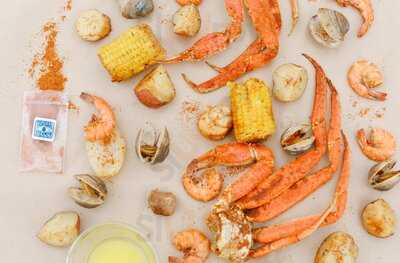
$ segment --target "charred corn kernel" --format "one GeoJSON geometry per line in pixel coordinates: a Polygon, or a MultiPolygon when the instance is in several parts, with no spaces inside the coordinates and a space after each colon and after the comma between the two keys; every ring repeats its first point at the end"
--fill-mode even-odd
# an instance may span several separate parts
{"type": "Polygon", "coordinates": [[[100,48],[98,55],[103,65],[112,77],[112,81],[122,81],[128,79],[144,70],[149,65],[155,64],[157,60],[161,60],[165,58],[165,51],[157,40],[149,26],[145,24],[142,24],[131,28],[122,34],[111,43],[100,48]]]}
{"type": "Polygon", "coordinates": [[[276,127],[273,115],[271,94],[269,89],[263,81],[253,78],[242,84],[231,82],[227,84],[231,91],[231,104],[235,136],[237,141],[242,142],[253,142],[265,139],[270,135],[274,133],[276,127]]]}

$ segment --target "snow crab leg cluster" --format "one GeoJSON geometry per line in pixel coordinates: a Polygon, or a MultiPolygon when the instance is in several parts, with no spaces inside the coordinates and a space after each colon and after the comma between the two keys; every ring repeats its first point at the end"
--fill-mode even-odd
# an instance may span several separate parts
{"type": "Polygon", "coordinates": [[[258,144],[233,143],[221,145],[192,161],[187,167],[182,179],[185,190],[192,198],[202,201],[207,201],[215,198],[222,192],[217,202],[214,206],[206,222],[211,231],[216,234],[212,247],[213,252],[232,261],[240,261],[255,257],[261,257],[281,248],[297,242],[305,238],[322,226],[335,223],[342,215],[346,206],[350,164],[350,152],[346,137],[341,131],[341,108],[337,91],[320,66],[313,58],[304,54],[314,67],[316,71],[316,84],[313,111],[311,117],[311,123],[315,141],[315,147],[282,167],[274,171],[274,157],[272,151],[264,145],[258,144]],[[341,173],[332,202],[326,210],[320,214],[299,218],[282,224],[252,229],[252,222],[264,222],[281,214],[308,196],[330,180],[340,165],[341,146],[344,145],[341,169],[341,173]],[[222,191],[223,183],[223,177],[213,167],[218,165],[227,166],[239,166],[250,165],[248,169],[235,181],[222,191]],[[329,127],[327,132],[325,117],[325,107],[327,103],[327,93],[329,89],[331,97],[331,114],[329,127]],[[310,175],[311,170],[317,165],[327,151],[329,165],[310,175]],[[202,170],[206,171],[201,175],[195,174],[202,170]],[[261,244],[256,247],[255,243],[261,244]]]}
{"type": "Polygon", "coordinates": [[[233,20],[224,32],[210,33],[199,40],[190,48],[173,58],[161,61],[161,63],[178,63],[184,61],[191,61],[202,60],[227,48],[229,44],[238,38],[241,32],[241,27],[244,17],[244,5],[248,9],[250,17],[259,36],[238,58],[224,67],[220,68],[212,65],[213,69],[217,70],[218,75],[200,84],[193,83],[187,76],[183,74],[185,81],[196,91],[202,93],[210,92],[224,86],[229,81],[235,80],[247,72],[252,71],[265,65],[277,56],[279,49],[279,36],[281,28],[281,18],[278,0],[270,0],[266,1],[256,0],[239,0],[224,0],[228,14],[233,20]]]}

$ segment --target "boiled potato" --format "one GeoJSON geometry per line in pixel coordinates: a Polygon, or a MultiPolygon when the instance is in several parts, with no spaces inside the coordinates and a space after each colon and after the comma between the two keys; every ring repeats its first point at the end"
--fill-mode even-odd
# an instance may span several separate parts
{"type": "Polygon", "coordinates": [[[153,212],[158,215],[169,216],[173,215],[175,211],[176,205],[176,197],[173,193],[167,192],[162,192],[158,190],[153,190],[150,194],[148,200],[149,205],[153,212]]]}
{"type": "Polygon", "coordinates": [[[232,114],[230,108],[220,105],[216,105],[218,106],[211,107],[201,114],[198,121],[198,128],[201,134],[205,137],[211,140],[220,140],[226,137],[231,130],[233,126],[232,114]]]}
{"type": "Polygon", "coordinates": [[[111,22],[110,18],[106,15],[96,10],[89,10],[80,14],[76,22],[75,26],[79,36],[84,40],[92,42],[100,40],[108,36],[111,31],[111,22]]]}
{"type": "Polygon", "coordinates": [[[146,75],[135,87],[134,91],[139,101],[149,108],[158,108],[171,102],[175,97],[176,93],[175,88],[167,71],[164,66],[160,65],[146,75]]]}
{"type": "Polygon", "coordinates": [[[396,216],[393,210],[390,206],[384,199],[379,199],[375,201],[368,204],[364,209],[362,213],[362,222],[365,229],[368,233],[376,237],[383,238],[389,237],[394,234],[396,225],[396,216]]]}
{"type": "Polygon", "coordinates": [[[315,259],[314,263],[355,263],[358,255],[358,248],[352,236],[344,232],[335,232],[331,234],[323,241],[318,250],[315,259]]]}
{"type": "Polygon", "coordinates": [[[118,174],[123,164],[125,157],[126,148],[126,144],[124,138],[120,135],[119,131],[115,128],[110,139],[106,142],[100,141],[96,141],[92,142],[88,141],[86,143],[86,148],[90,164],[96,175],[102,179],[110,179],[118,174]]]}
{"type": "Polygon", "coordinates": [[[62,247],[67,246],[72,244],[72,243],[80,233],[80,219],[79,215],[75,212],[59,212],[49,219],[43,226],[37,236],[41,241],[49,245],[58,247],[62,247]]]}
{"type": "Polygon", "coordinates": [[[179,35],[186,36],[192,36],[196,35],[199,31],[201,26],[201,19],[199,11],[197,7],[193,4],[189,4],[182,7],[174,14],[173,18],[173,22],[174,32],[179,35]]]}

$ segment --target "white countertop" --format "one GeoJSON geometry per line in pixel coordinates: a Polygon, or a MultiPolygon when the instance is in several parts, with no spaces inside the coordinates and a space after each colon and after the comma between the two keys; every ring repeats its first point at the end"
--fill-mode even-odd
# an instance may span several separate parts
{"type": "MultiPolygon", "coordinates": [[[[68,78],[66,90],[71,96],[72,101],[80,107],[80,112],[71,112],[70,116],[65,175],[19,174],[18,169],[22,93],[34,88],[34,82],[27,76],[26,71],[34,53],[35,35],[46,21],[59,15],[65,1],[37,0],[4,1],[0,21],[0,40],[0,107],[3,124],[0,130],[0,157],[2,169],[2,186],[0,192],[0,257],[2,262],[12,262],[57,263],[64,262],[67,249],[58,249],[46,246],[35,237],[41,225],[53,214],[61,210],[76,210],[81,214],[83,230],[93,225],[111,220],[129,223],[147,232],[158,251],[162,262],[166,261],[167,255],[179,255],[169,241],[174,232],[194,226],[207,232],[203,219],[211,205],[194,201],[185,193],[180,182],[181,171],[190,160],[209,149],[216,144],[202,138],[196,130],[194,122],[182,121],[181,109],[183,101],[198,101],[203,106],[228,101],[228,93],[226,88],[204,95],[193,92],[180,77],[180,73],[184,72],[195,81],[204,80],[215,74],[202,63],[171,65],[168,69],[177,89],[177,96],[173,103],[159,110],[150,110],[140,104],[131,89],[143,74],[123,83],[112,83],[96,57],[97,47],[108,42],[129,26],[142,22],[150,23],[170,56],[182,50],[197,38],[183,40],[172,32],[170,22],[159,23],[170,19],[179,6],[172,0],[156,0],[155,12],[149,18],[127,21],[120,16],[116,1],[93,0],[89,1],[73,1],[73,7],[60,27],[58,42],[59,53],[65,58],[65,73],[68,78]],[[82,129],[93,109],[78,98],[80,91],[91,92],[106,98],[115,109],[119,126],[128,143],[126,162],[120,175],[109,187],[110,193],[106,203],[98,209],[88,210],[75,205],[66,194],[66,189],[74,183],[73,174],[91,172],[86,156],[82,129]],[[171,154],[165,163],[157,167],[149,168],[138,161],[133,149],[133,143],[138,129],[147,120],[167,125],[172,137],[171,154]],[[108,38],[98,43],[90,44],[80,40],[74,30],[73,24],[81,10],[96,8],[108,14],[112,18],[113,31],[108,38]],[[146,206],[146,194],[155,187],[175,192],[178,198],[178,208],[176,214],[169,218],[161,218],[153,215],[146,206]]],[[[374,125],[387,128],[400,138],[400,127],[398,120],[400,90],[399,41],[398,37],[400,1],[373,0],[377,18],[369,33],[360,40],[355,36],[360,24],[360,15],[350,8],[339,8],[333,0],[300,1],[300,22],[293,35],[287,36],[290,25],[289,0],[280,0],[283,22],[280,53],[277,58],[266,67],[246,75],[241,80],[251,77],[258,77],[271,84],[271,71],[282,63],[292,62],[305,66],[308,70],[310,78],[308,87],[303,97],[295,103],[285,104],[274,102],[274,110],[278,124],[277,133],[265,143],[274,149],[279,167],[290,158],[280,150],[278,140],[283,129],[292,123],[307,121],[311,110],[314,87],[314,70],[300,54],[306,52],[319,61],[338,88],[343,106],[343,128],[350,139],[353,153],[348,207],[344,216],[337,224],[321,229],[302,242],[281,250],[255,262],[287,263],[292,262],[311,262],[320,243],[330,232],[341,230],[353,235],[359,247],[359,262],[365,263],[394,262],[399,259],[400,229],[391,238],[377,239],[367,234],[361,226],[360,212],[367,203],[381,197],[388,201],[400,217],[399,187],[387,192],[380,192],[370,189],[367,183],[367,172],[373,163],[363,156],[356,144],[354,134],[358,128],[374,125]],[[390,95],[385,103],[368,101],[356,96],[346,83],[346,72],[351,63],[361,57],[377,63],[383,70],[386,79],[384,85],[390,95]],[[319,7],[329,7],[343,12],[350,21],[351,28],[343,45],[337,49],[328,49],[321,47],[312,40],[307,30],[307,22],[319,7]],[[371,108],[367,116],[361,117],[358,113],[366,108],[371,108]],[[377,118],[374,113],[384,111],[384,118],[377,118]]],[[[322,211],[331,199],[336,178],[303,202],[272,222],[277,222],[322,211]]],[[[201,34],[223,29],[227,19],[222,1],[205,0],[200,7],[203,22],[201,34]]],[[[247,18],[242,36],[225,51],[209,60],[219,65],[229,62],[243,50],[256,36],[247,18]]],[[[220,262],[213,257],[208,262],[220,262]]]]}

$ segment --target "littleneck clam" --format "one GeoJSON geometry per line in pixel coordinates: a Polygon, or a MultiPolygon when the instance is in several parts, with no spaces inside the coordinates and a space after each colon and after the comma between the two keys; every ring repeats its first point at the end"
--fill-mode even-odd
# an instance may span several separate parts
{"type": "Polygon", "coordinates": [[[137,155],[142,162],[151,164],[155,164],[163,162],[167,157],[169,153],[169,146],[170,142],[169,135],[167,128],[163,128],[162,130],[157,129],[152,125],[150,123],[146,123],[145,127],[139,130],[136,140],[136,144],[135,146],[137,155]]]}
{"type": "Polygon", "coordinates": [[[99,206],[103,204],[107,195],[107,188],[103,180],[98,177],[86,174],[76,175],[75,178],[79,181],[80,185],[79,187],[70,187],[68,190],[70,197],[79,205],[86,208],[94,208],[99,206]]]}
{"type": "Polygon", "coordinates": [[[310,125],[306,124],[298,125],[289,128],[282,134],[280,142],[283,149],[288,153],[292,155],[297,155],[302,153],[306,151],[311,148],[313,144],[315,139],[312,133],[312,129],[310,125]]]}
{"type": "Polygon", "coordinates": [[[126,18],[131,19],[137,18],[139,17],[143,17],[149,14],[153,11],[154,7],[154,4],[152,0],[118,0],[118,1],[120,5],[122,15],[126,18]]]}
{"type": "Polygon", "coordinates": [[[396,161],[390,159],[385,161],[384,161],[375,165],[370,169],[369,174],[368,181],[369,185],[373,187],[375,189],[382,191],[386,191],[392,189],[396,184],[400,182],[400,171],[393,171],[394,166],[396,165],[396,161]]]}
{"type": "Polygon", "coordinates": [[[311,34],[316,41],[325,46],[331,48],[335,48],[339,46],[344,39],[345,35],[349,30],[349,23],[346,17],[341,13],[337,11],[325,8],[320,8],[317,13],[317,14],[312,17],[309,24],[309,27],[311,34]]]}

